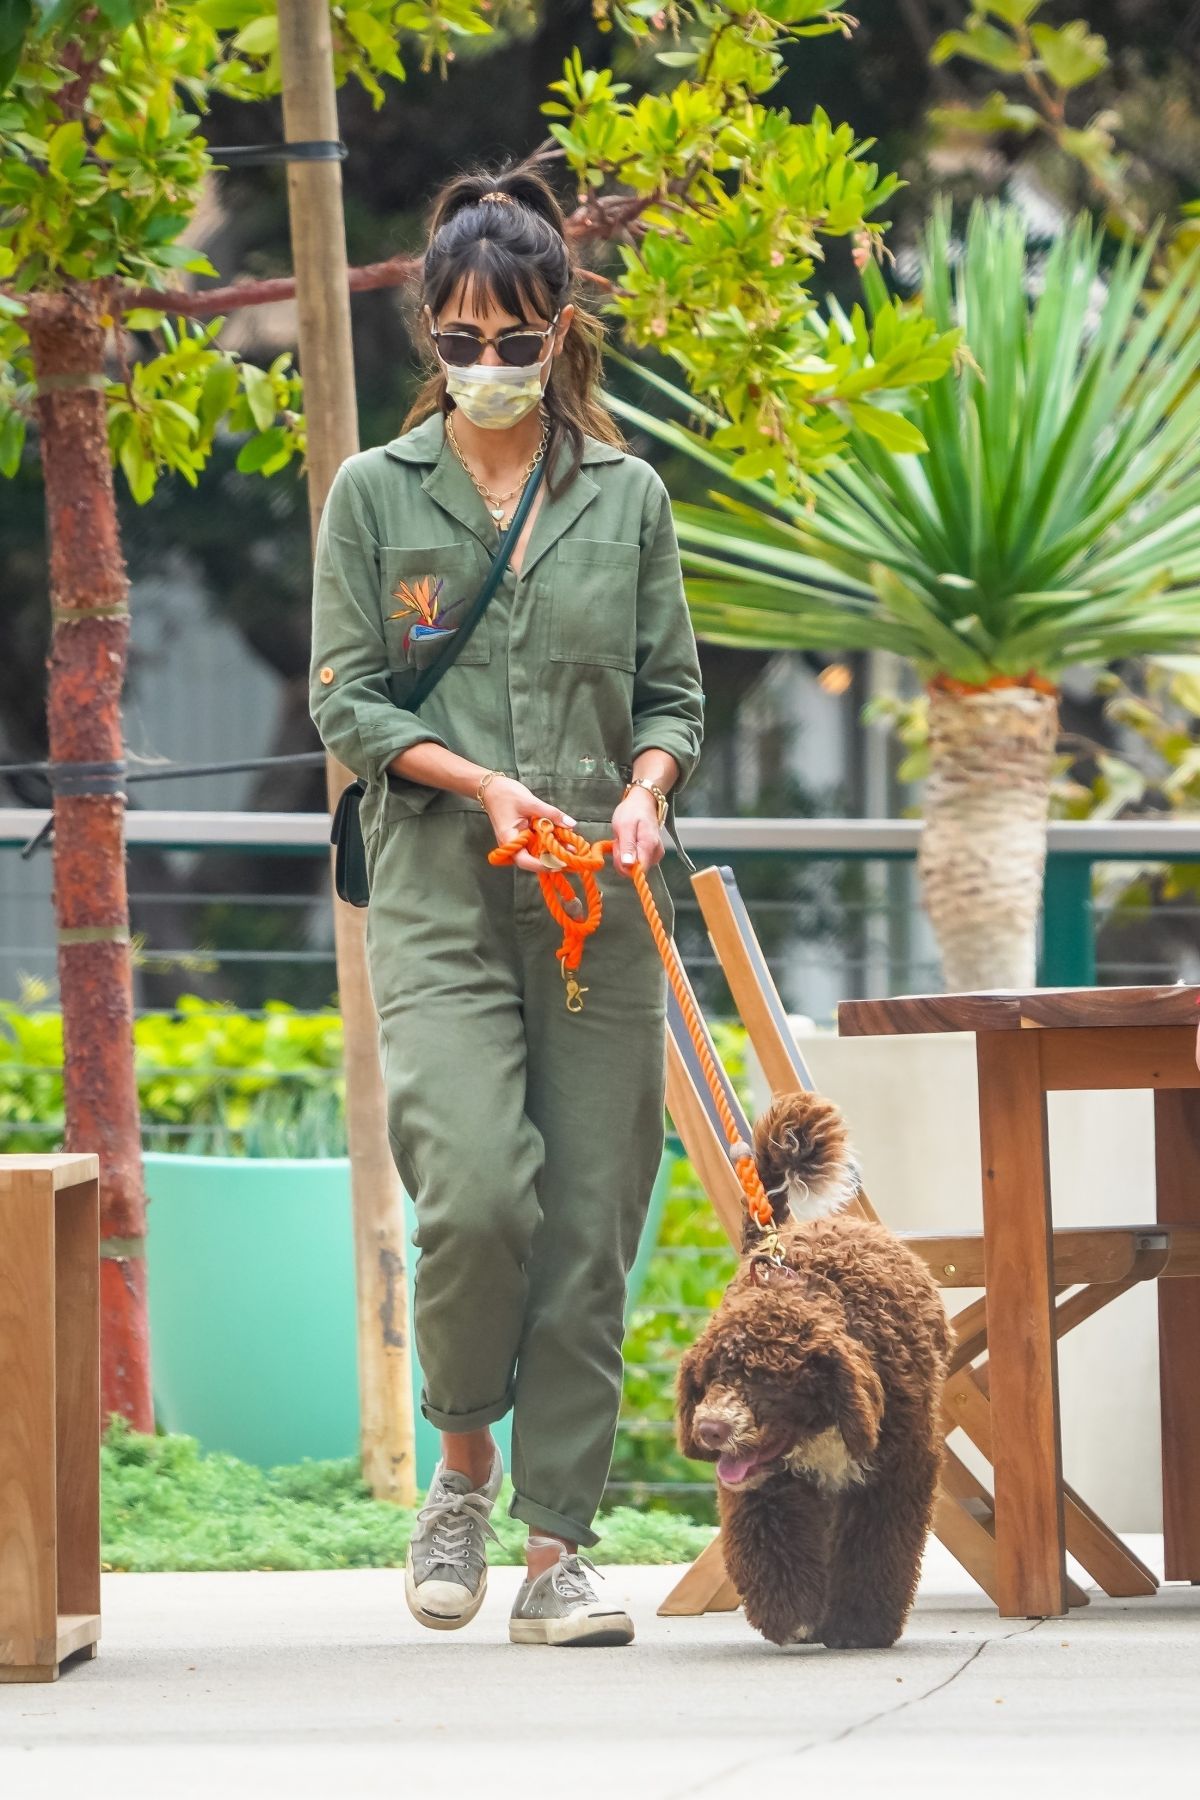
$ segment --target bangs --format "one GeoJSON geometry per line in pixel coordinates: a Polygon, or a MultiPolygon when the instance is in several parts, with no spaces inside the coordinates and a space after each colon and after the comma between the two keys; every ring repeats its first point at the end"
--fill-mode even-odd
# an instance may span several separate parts
{"type": "Polygon", "coordinates": [[[536,277],[527,256],[518,256],[495,240],[485,237],[469,241],[459,250],[439,260],[439,266],[427,289],[426,299],[436,320],[461,285],[465,304],[483,313],[489,304],[532,326],[551,318],[555,310],[548,289],[536,277]]]}

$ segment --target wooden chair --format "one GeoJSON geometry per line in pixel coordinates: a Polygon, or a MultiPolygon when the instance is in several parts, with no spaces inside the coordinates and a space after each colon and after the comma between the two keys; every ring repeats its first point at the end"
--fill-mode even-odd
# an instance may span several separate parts
{"type": "Polygon", "coordinates": [[[0,1682],[54,1681],[65,1658],[77,1654],[94,1657],[100,1629],[99,1461],[100,1455],[98,1158],[94,1155],[0,1155],[0,1682]]]}
{"type": "MultiPolygon", "coordinates": [[[[692,879],[713,947],[763,1072],[774,1094],[814,1087],[730,868],[706,868],[692,879]]],[[[1079,1288],[1057,1303],[1055,1330],[1059,1338],[1138,1282],[1158,1277],[1169,1263],[1172,1275],[1200,1274],[1200,1228],[1154,1226],[1054,1232],[1054,1264],[1057,1289],[1079,1288]]],[[[695,1052],[672,999],[668,1053],[667,1105],[677,1132],[733,1244],[741,1243],[742,1196],[695,1052]]],[[[953,1450],[946,1446],[935,1523],[936,1535],[995,1602],[997,1598],[994,1501],[990,1492],[953,1450]]],[[[987,1366],[986,1300],[978,1299],[952,1319],[955,1347],[945,1398],[945,1433],[961,1429],[990,1462],[992,1442],[987,1366]]],[[[1155,1592],[1157,1579],[1073,1489],[1061,1484],[1067,1549],[1106,1592],[1121,1597],[1155,1592]]],[[[945,1287],[985,1287],[980,1232],[947,1236],[903,1235],[945,1287]]],[[[659,1609],[671,1615],[731,1609],[739,1603],[725,1572],[718,1536],[659,1609]]],[[[1073,1607],[1087,1604],[1087,1593],[1069,1581],[1068,1600],[1073,1607]]],[[[726,1089],[747,1139],[749,1128],[727,1084],[726,1089]]],[[[867,1217],[877,1217],[864,1192],[857,1205],[867,1217]]]]}

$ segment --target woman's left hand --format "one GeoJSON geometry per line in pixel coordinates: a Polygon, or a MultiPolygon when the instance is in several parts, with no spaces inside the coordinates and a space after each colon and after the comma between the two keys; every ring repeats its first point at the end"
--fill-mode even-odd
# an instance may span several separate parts
{"type": "Polygon", "coordinates": [[[614,841],[614,865],[631,879],[635,865],[647,870],[663,859],[664,847],[657,819],[657,808],[653,795],[646,790],[636,788],[616,806],[612,818],[612,833],[614,841]]]}

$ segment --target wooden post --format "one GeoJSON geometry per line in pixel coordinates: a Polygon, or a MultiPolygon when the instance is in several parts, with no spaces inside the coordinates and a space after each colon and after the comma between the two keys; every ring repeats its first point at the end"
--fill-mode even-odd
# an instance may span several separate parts
{"type": "MultiPolygon", "coordinates": [[[[377,1019],[369,985],[365,952],[365,913],[333,899],[339,996],[344,1026],[347,1129],[351,1168],[358,1302],[359,1379],[364,1477],[377,1497],[408,1505],[415,1499],[415,1453],[406,1287],[403,1196],[388,1145],[384,1091],[377,1047],[377,1019]]],[[[311,527],[314,539],[327,492],[339,465],[359,448],[340,163],[326,160],[288,163],[288,195],[298,314],[299,359],[305,387],[311,527]]],[[[338,129],[329,11],[326,0],[281,0],[278,8],[285,136],[288,141],[337,141],[338,129]]],[[[330,807],[353,775],[331,758],[326,769],[330,807]]]]}

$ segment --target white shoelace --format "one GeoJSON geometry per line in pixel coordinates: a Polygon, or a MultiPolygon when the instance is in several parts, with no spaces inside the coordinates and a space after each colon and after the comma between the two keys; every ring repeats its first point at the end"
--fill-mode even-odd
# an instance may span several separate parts
{"type": "Polygon", "coordinates": [[[552,1579],[552,1585],[561,1598],[569,1602],[594,1602],[598,1599],[584,1572],[585,1568],[602,1580],[599,1570],[584,1555],[577,1553],[573,1554],[563,1551],[552,1579]]]}
{"type": "Polygon", "coordinates": [[[418,1512],[418,1523],[433,1525],[428,1553],[431,1561],[453,1568],[466,1570],[469,1565],[472,1535],[478,1527],[495,1542],[501,1541],[489,1520],[494,1502],[484,1492],[477,1490],[462,1494],[449,1493],[438,1499],[430,1501],[418,1512]]]}

